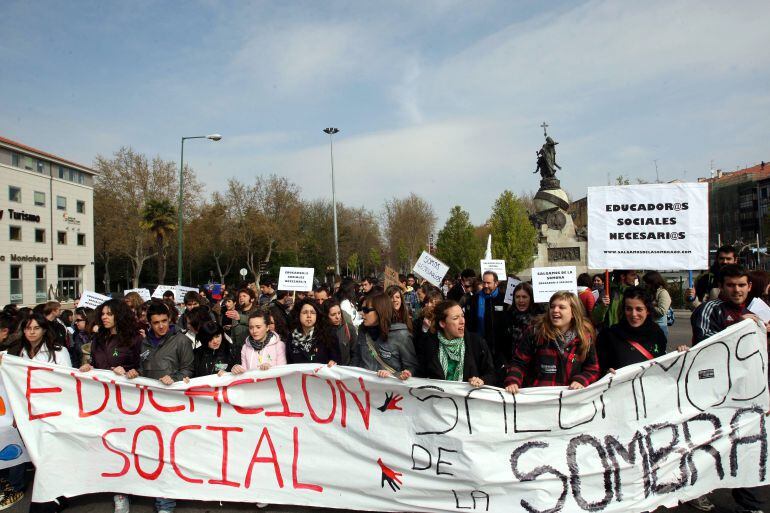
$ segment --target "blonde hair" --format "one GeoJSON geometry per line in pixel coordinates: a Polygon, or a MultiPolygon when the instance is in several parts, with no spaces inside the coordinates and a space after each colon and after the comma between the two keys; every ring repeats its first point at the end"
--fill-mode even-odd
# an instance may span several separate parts
{"type": "MultiPolygon", "coordinates": [[[[580,361],[584,360],[595,337],[595,330],[592,324],[588,318],[584,307],[582,303],[575,294],[565,291],[561,291],[553,294],[549,301],[549,310],[554,301],[559,300],[567,301],[570,306],[572,316],[571,327],[577,332],[578,338],[578,356],[580,361]]],[[[561,333],[552,323],[548,311],[546,314],[538,317],[535,322],[534,330],[537,345],[544,344],[549,340],[555,340],[561,333]]]]}

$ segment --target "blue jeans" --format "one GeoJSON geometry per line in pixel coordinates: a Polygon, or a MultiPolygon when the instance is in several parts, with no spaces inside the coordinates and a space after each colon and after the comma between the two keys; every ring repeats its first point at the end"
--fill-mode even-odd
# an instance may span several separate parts
{"type": "Polygon", "coordinates": [[[157,511],[164,510],[173,512],[176,506],[176,499],[159,498],[155,498],[155,506],[157,511]]]}
{"type": "Polygon", "coordinates": [[[665,315],[655,320],[655,322],[659,325],[661,329],[664,333],[667,340],[669,337],[669,331],[667,323],[667,318],[665,315]]]}

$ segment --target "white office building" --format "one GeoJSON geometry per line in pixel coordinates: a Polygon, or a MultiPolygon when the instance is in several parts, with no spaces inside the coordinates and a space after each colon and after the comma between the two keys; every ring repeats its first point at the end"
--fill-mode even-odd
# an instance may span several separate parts
{"type": "Polygon", "coordinates": [[[96,171],[87,167],[0,136],[0,305],[11,303],[22,305],[32,305],[52,299],[67,302],[80,295],[84,289],[94,290],[94,250],[93,181],[96,171]]]}

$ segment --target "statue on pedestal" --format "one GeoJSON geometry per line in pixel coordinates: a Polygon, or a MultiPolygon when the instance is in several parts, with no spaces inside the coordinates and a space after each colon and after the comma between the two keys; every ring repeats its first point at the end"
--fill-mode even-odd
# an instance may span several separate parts
{"type": "Polygon", "coordinates": [[[555,146],[559,143],[554,141],[551,137],[546,135],[545,142],[537,153],[537,167],[534,173],[540,172],[541,178],[540,189],[556,189],[560,188],[560,182],[555,178],[556,170],[562,168],[556,162],[556,153],[555,146]]]}

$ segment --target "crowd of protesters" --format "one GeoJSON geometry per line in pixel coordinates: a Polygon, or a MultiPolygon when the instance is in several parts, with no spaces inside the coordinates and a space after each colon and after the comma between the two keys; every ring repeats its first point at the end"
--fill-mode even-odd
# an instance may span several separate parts
{"type": "MultiPolygon", "coordinates": [[[[382,378],[395,377],[402,380],[418,377],[463,382],[472,387],[498,386],[514,394],[525,387],[564,386],[577,390],[622,367],[658,357],[667,351],[671,300],[664,277],[657,271],[616,270],[607,284],[605,274],[578,277],[578,294],[558,291],[547,304],[535,304],[532,286],[524,281],[515,286],[510,304],[505,301],[506,280],[489,271],[479,275],[467,268],[454,279],[446,278],[439,288],[419,281],[414,275],[399,276],[400,283],[384,287],[375,276],[357,282],[349,276],[300,294],[278,290],[274,280],[264,276],[258,288],[251,283],[215,298],[207,291],[189,292],[177,305],[171,291],[163,299],[144,302],[136,292],[111,299],[95,309],[63,310],[55,300],[30,309],[8,305],[0,315],[0,348],[10,354],[76,368],[83,372],[102,368],[130,378],[140,376],[158,380],[165,385],[211,374],[238,373],[300,363],[353,366],[372,371],[382,378]]],[[[719,249],[713,266],[686,292],[695,344],[745,318],[757,319],[746,307],[754,297],[767,301],[770,278],[764,271],[747,271],[735,263],[735,249],[727,245],[719,249]]],[[[0,484],[0,510],[21,500],[26,486],[26,464],[9,468],[0,484]]],[[[737,488],[732,494],[742,511],[760,511],[761,505],[754,490],[737,488]]],[[[171,513],[177,504],[173,498],[157,498],[155,506],[159,513],[171,513]]],[[[115,513],[127,513],[131,507],[128,495],[114,495],[115,513]]],[[[689,503],[698,510],[711,511],[714,507],[706,495],[689,503]]],[[[679,344],[677,350],[686,351],[691,345],[679,344]]]]}

